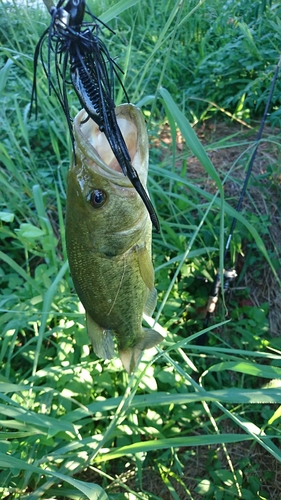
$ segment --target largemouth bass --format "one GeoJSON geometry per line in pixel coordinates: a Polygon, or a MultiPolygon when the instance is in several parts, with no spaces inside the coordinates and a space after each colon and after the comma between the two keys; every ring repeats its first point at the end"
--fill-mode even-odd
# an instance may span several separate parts
{"type": "MultiPolygon", "coordinates": [[[[162,341],[163,337],[157,332],[151,329],[142,329],[142,315],[151,316],[156,304],[157,295],[154,285],[154,272],[151,260],[151,245],[152,225],[145,206],[129,180],[124,175],[105,136],[99,129],[98,125],[82,109],[74,120],[74,135],[76,143],[76,157],[68,173],[67,186],[66,239],[69,264],[75,288],[86,311],[87,330],[94,350],[97,356],[106,359],[114,358],[114,347],[113,334],[116,338],[119,355],[125,369],[130,373],[134,370],[143,350],[152,347],[162,341]]],[[[148,142],[145,124],[141,111],[130,103],[115,108],[118,123],[123,135],[135,168],[143,185],[146,186],[148,167],[148,142]]]]}

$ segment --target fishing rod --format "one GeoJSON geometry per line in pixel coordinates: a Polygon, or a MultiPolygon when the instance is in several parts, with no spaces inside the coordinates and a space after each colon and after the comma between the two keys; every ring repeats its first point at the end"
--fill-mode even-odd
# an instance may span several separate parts
{"type": "MultiPolygon", "coordinates": [[[[240,213],[243,201],[247,188],[260,142],[271,102],[281,63],[281,55],[279,58],[271,83],[270,90],[265,109],[257,137],[256,144],[251,156],[239,200],[236,208],[236,212],[240,213]]],[[[207,328],[211,316],[215,310],[219,295],[220,288],[223,282],[223,290],[228,292],[231,282],[237,277],[237,273],[235,269],[223,269],[223,279],[221,276],[220,271],[218,268],[214,281],[212,290],[207,305],[203,328],[207,328]]],[[[233,236],[237,221],[237,217],[234,216],[230,229],[225,248],[223,261],[225,262],[229,254],[231,241],[233,236]]],[[[206,332],[201,338],[203,345],[206,340],[206,332]]]]}

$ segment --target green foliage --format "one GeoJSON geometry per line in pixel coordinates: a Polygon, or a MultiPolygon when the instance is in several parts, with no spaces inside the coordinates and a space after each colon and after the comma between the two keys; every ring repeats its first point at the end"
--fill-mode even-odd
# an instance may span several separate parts
{"type": "MultiPolygon", "coordinates": [[[[205,2],[176,2],[159,0],[150,4],[147,10],[140,3],[127,11],[121,20],[116,21],[117,30],[132,30],[131,44],[128,50],[128,57],[132,62],[128,61],[128,89],[135,99],[154,92],[161,84],[177,97],[177,104],[194,120],[210,117],[220,108],[231,113],[236,117],[248,120],[253,114],[260,115],[263,111],[267,99],[269,86],[279,58],[280,22],[281,10],[279,2],[256,2],[255,5],[237,0],[205,2]],[[132,63],[137,58],[141,67],[141,71],[132,63]],[[159,34],[159,26],[164,26],[163,30],[159,34]]],[[[281,88],[278,81],[273,98],[274,109],[278,112],[281,88]]]]}
{"type": "MultiPolygon", "coordinates": [[[[146,3],[124,0],[120,2],[95,2],[95,11],[117,31],[115,37],[102,30],[113,56],[118,54],[118,64],[125,68],[126,87],[133,102],[142,102],[152,140],[167,122],[173,139],[165,158],[162,150],[152,142],[149,191],[161,219],[161,235],[154,235],[153,250],[158,294],[157,327],[167,330],[167,336],[159,348],[144,354],[138,370],[130,377],[123,371],[120,360],[100,361],[91,351],[86,333],[83,309],[74,291],[68,268],[64,237],[65,179],[70,159],[70,141],[66,131],[66,121],[54,95],[49,96],[46,78],[39,72],[39,106],[37,119],[28,115],[33,73],[32,60],[35,46],[49,19],[46,11],[33,4],[28,7],[0,1],[0,102],[1,124],[0,162],[0,279],[0,339],[0,497],[25,499],[52,498],[127,499],[192,498],[194,493],[207,498],[267,498],[262,486],[266,474],[247,459],[232,460],[231,446],[238,443],[248,448],[256,444],[276,460],[281,461],[279,441],[281,359],[277,341],[271,342],[267,302],[259,306],[248,303],[247,289],[239,292],[226,303],[232,313],[230,322],[222,302],[218,323],[207,327],[208,343],[201,346],[202,313],[210,291],[208,281],[213,280],[217,267],[222,271],[224,247],[233,216],[237,215],[239,223],[231,248],[233,262],[247,248],[243,275],[254,265],[257,276],[267,261],[273,277],[280,268],[280,259],[265,247],[270,230],[267,217],[236,214],[232,201],[223,199],[225,179],[214,167],[208,153],[223,146],[209,143],[205,149],[187,120],[185,110],[192,97],[210,99],[239,117],[248,118],[262,112],[270,75],[277,60],[280,6],[272,1],[249,3],[234,1],[179,2],[159,0],[146,3]],[[202,477],[192,475],[193,491],[185,479],[186,467],[200,448],[208,450],[207,467],[202,477]],[[210,192],[190,176],[190,162],[197,157],[211,181],[210,192]],[[148,491],[145,480],[146,472],[156,475],[161,483],[160,493],[148,491]],[[181,154],[177,151],[176,138],[178,128],[187,144],[181,154]]],[[[194,119],[212,113],[199,100],[189,112],[194,119]]],[[[277,190],[278,166],[274,162],[266,173],[277,190]]],[[[73,96],[70,113],[75,114],[77,103],[73,96]]],[[[225,145],[234,144],[232,137],[223,139],[225,145]]],[[[117,89],[119,102],[123,99],[121,89],[117,89]]],[[[250,147],[246,137],[241,146],[250,147]]],[[[278,111],[272,118],[278,123],[278,111]]],[[[274,99],[277,107],[278,86],[274,99]]]]}

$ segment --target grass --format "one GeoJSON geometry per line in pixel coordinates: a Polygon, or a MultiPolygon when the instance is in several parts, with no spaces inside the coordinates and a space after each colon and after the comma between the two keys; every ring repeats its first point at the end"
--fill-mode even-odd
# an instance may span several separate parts
{"type": "MultiPolygon", "coordinates": [[[[65,134],[66,122],[54,95],[48,96],[47,81],[40,73],[38,119],[28,117],[33,72],[32,63],[34,47],[49,18],[43,9],[1,2],[0,69],[1,108],[0,181],[1,196],[0,217],[1,334],[0,355],[0,498],[30,499],[126,499],[280,498],[280,491],[272,471],[281,460],[279,442],[281,356],[278,334],[279,317],[275,318],[276,329],[272,327],[273,292],[280,294],[280,254],[278,245],[280,214],[277,201],[280,184],[280,131],[267,129],[241,215],[234,211],[248,159],[255,144],[255,119],[266,96],[266,83],[275,63],[279,6],[269,2],[250,10],[230,1],[228,11],[221,9],[221,2],[165,2],[161,0],[144,5],[137,1],[97,5],[94,11],[116,30],[117,35],[106,39],[111,53],[118,55],[131,101],[142,105],[147,121],[151,145],[149,190],[161,221],[161,235],[153,234],[153,252],[158,301],[155,322],[168,333],[159,348],[145,353],[137,371],[129,377],[123,370],[119,359],[103,362],[92,353],[86,332],[83,309],[74,291],[68,268],[64,237],[65,181],[71,154],[70,138],[65,134]],[[224,268],[223,253],[233,215],[239,219],[232,243],[229,266],[237,266],[241,289],[226,292],[206,330],[202,320],[216,270],[224,268]],[[246,460],[259,452],[265,462],[246,460]],[[242,74],[238,74],[242,48],[244,52],[242,74]],[[210,67],[220,69],[214,81],[210,67]],[[219,84],[227,67],[226,85],[219,84]],[[202,345],[199,340],[207,332],[207,343],[202,345]],[[266,34],[270,25],[273,33],[270,41],[266,34]],[[217,104],[202,104],[203,97],[217,104]],[[240,128],[246,119],[249,128],[240,128]],[[195,132],[190,122],[199,124],[195,132]],[[235,23],[226,24],[232,15],[235,23]],[[213,122],[203,121],[211,115],[213,122]]],[[[270,120],[278,125],[278,81],[270,120]]],[[[74,116],[78,105],[73,98],[70,111],[74,116]]],[[[117,89],[118,101],[123,101],[122,91],[117,89]]]]}

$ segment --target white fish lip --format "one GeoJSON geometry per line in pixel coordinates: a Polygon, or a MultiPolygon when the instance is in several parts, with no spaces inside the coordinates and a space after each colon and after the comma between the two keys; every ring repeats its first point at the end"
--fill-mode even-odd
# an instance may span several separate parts
{"type": "MultiPolygon", "coordinates": [[[[76,143],[76,154],[82,157],[86,157],[91,160],[91,168],[101,175],[109,179],[116,184],[129,188],[133,187],[129,179],[123,173],[113,153],[104,133],[100,132],[98,125],[90,118],[87,121],[88,115],[83,108],[76,116],[73,124],[76,143]]],[[[143,185],[146,185],[148,168],[148,144],[147,133],[143,116],[139,109],[135,106],[131,104],[124,104],[115,108],[116,117],[126,143],[130,155],[132,160],[132,164],[137,171],[143,185]]]]}

